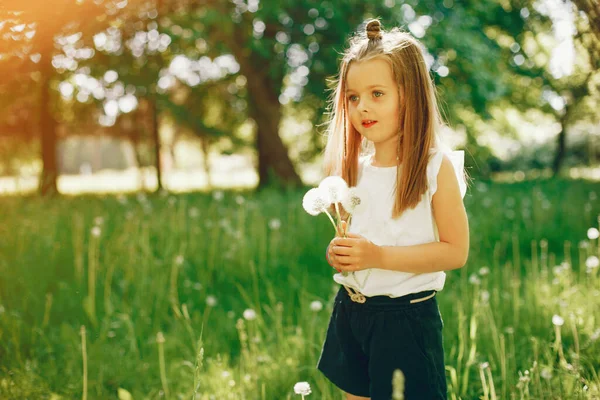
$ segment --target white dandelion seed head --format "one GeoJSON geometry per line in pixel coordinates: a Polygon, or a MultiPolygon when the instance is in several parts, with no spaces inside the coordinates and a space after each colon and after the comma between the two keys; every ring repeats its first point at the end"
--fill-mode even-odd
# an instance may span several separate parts
{"type": "Polygon", "coordinates": [[[548,367],[544,367],[540,373],[540,375],[543,379],[548,380],[550,380],[552,377],[552,370],[548,367]]]}
{"type": "Polygon", "coordinates": [[[347,197],[348,190],[348,186],[346,182],[342,177],[333,175],[335,176],[329,176],[323,179],[319,185],[319,189],[323,190],[328,196],[330,203],[338,203],[347,197]]]}
{"type": "Polygon", "coordinates": [[[182,265],[184,261],[184,259],[183,255],[177,255],[175,259],[175,264],[178,265],[182,265]]]}
{"type": "Polygon", "coordinates": [[[189,211],[189,216],[192,218],[197,218],[199,215],[199,210],[195,207],[191,207],[189,211]]]}
{"type": "Polygon", "coordinates": [[[307,213],[315,216],[319,214],[325,210],[331,203],[328,198],[328,194],[319,188],[313,188],[306,193],[303,198],[303,207],[307,213]]]}
{"type": "Polygon", "coordinates": [[[320,301],[316,300],[310,303],[310,309],[315,312],[318,312],[322,310],[323,309],[323,305],[320,301]]]}
{"type": "Polygon", "coordinates": [[[206,297],[206,302],[208,306],[212,307],[216,306],[217,302],[216,296],[210,295],[206,297]]]}
{"type": "Polygon", "coordinates": [[[91,233],[93,237],[99,237],[101,234],[101,228],[99,226],[95,226],[91,229],[91,233]]]}
{"type": "Polygon", "coordinates": [[[346,211],[350,214],[355,214],[361,212],[365,207],[364,195],[360,193],[360,191],[356,187],[352,187],[348,189],[347,194],[345,198],[341,200],[342,205],[346,211]]]}
{"type": "Polygon", "coordinates": [[[281,222],[279,219],[275,218],[269,221],[269,228],[272,230],[279,230],[279,229],[281,226],[281,222]]]}
{"type": "Polygon", "coordinates": [[[245,319],[249,321],[256,319],[256,312],[252,309],[246,309],[243,313],[244,320],[245,319]]]}
{"type": "Polygon", "coordinates": [[[304,395],[308,395],[311,393],[311,389],[309,383],[307,382],[299,382],[294,385],[294,392],[297,394],[304,395]]]}
{"type": "Polygon", "coordinates": [[[489,362],[485,362],[480,364],[480,368],[483,369],[489,368],[489,362]]]}
{"type": "Polygon", "coordinates": [[[490,295],[489,291],[484,290],[484,291],[481,292],[481,299],[483,303],[487,303],[489,301],[490,295]]]}
{"type": "Polygon", "coordinates": [[[480,276],[484,276],[488,275],[490,271],[489,267],[485,266],[484,266],[479,269],[479,274],[480,276]]]}
{"type": "Polygon", "coordinates": [[[235,200],[238,205],[240,205],[244,204],[245,200],[243,196],[239,195],[237,195],[235,200]]]}
{"type": "Polygon", "coordinates": [[[480,278],[475,274],[471,274],[469,278],[469,282],[474,285],[479,285],[481,282],[480,278]]]}
{"type": "Polygon", "coordinates": [[[564,323],[564,319],[560,316],[555,314],[552,318],[552,321],[553,325],[558,326],[562,326],[564,323]]]}
{"type": "Polygon", "coordinates": [[[591,256],[587,258],[585,263],[587,268],[587,269],[592,270],[596,268],[600,265],[600,259],[596,256],[591,256]]]}
{"type": "Polygon", "coordinates": [[[223,199],[224,195],[222,191],[218,190],[213,193],[213,199],[217,201],[221,201],[223,199]]]}
{"type": "Polygon", "coordinates": [[[596,228],[589,228],[587,232],[587,237],[591,240],[597,239],[600,235],[600,231],[596,228]]]}

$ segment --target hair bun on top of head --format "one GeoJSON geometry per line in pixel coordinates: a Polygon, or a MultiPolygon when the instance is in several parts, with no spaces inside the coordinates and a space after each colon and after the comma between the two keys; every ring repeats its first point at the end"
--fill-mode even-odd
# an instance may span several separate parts
{"type": "Polygon", "coordinates": [[[380,21],[376,19],[368,21],[365,29],[367,37],[369,40],[382,39],[381,25],[380,21]]]}

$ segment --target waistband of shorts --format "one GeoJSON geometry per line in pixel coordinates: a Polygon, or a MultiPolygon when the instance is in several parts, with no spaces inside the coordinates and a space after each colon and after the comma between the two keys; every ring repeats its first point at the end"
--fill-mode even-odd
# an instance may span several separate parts
{"type": "MultiPolygon", "coordinates": [[[[340,291],[344,299],[351,303],[361,306],[367,305],[372,306],[383,307],[406,306],[416,305],[435,297],[437,291],[431,290],[413,293],[398,297],[392,297],[385,295],[369,296],[365,296],[365,303],[357,303],[351,300],[350,295],[344,284],[340,286],[340,291]]],[[[357,289],[349,288],[351,292],[356,292],[357,289]]]]}

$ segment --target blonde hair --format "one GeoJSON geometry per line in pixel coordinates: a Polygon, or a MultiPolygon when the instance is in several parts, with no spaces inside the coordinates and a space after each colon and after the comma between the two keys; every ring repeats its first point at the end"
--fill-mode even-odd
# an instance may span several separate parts
{"type": "Polygon", "coordinates": [[[359,62],[379,58],[386,60],[390,66],[397,86],[400,103],[398,114],[399,121],[398,142],[398,156],[404,167],[397,175],[395,189],[395,201],[391,216],[396,219],[408,208],[414,208],[420,201],[427,188],[427,168],[430,150],[439,144],[438,132],[442,124],[442,120],[437,103],[435,89],[422,53],[422,44],[408,33],[395,28],[387,32],[382,31],[380,22],[376,19],[368,21],[364,34],[357,33],[350,40],[350,46],[343,54],[337,79],[333,79],[334,91],[329,101],[330,118],[327,124],[327,143],[324,151],[323,170],[325,176],[334,175],[340,176],[351,186],[356,186],[358,178],[359,158],[365,140],[349,121],[347,109],[346,78],[350,65],[354,62],[359,62]]]}

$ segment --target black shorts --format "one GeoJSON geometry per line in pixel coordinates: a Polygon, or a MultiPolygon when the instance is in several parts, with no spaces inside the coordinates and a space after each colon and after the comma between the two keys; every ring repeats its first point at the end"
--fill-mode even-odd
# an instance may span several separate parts
{"type": "Polygon", "coordinates": [[[335,301],[324,344],[317,367],[330,381],[345,392],[358,396],[369,397],[373,400],[390,400],[392,395],[392,378],[394,370],[400,369],[405,377],[405,400],[420,400],[447,399],[447,394],[442,337],[443,323],[435,296],[425,301],[410,303],[410,300],[423,298],[435,292],[431,291],[411,294],[396,298],[385,296],[366,297],[366,303],[353,302],[344,287],[340,286],[335,301]]]}

